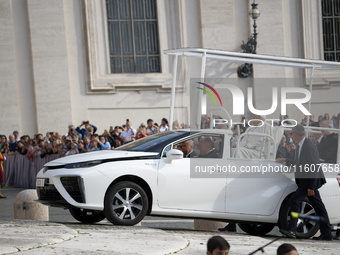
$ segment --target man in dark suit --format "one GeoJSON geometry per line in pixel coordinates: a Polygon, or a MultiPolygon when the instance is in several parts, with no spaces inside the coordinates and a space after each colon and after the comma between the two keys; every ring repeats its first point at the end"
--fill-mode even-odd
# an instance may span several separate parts
{"type": "MultiPolygon", "coordinates": [[[[307,196],[310,202],[313,206],[317,215],[324,219],[320,224],[320,228],[321,236],[312,238],[318,240],[333,240],[331,232],[331,228],[327,212],[321,198],[318,190],[326,181],[322,170],[313,172],[304,169],[310,169],[314,167],[317,169],[319,162],[319,154],[317,148],[310,140],[306,139],[304,127],[302,125],[298,125],[292,128],[292,138],[297,145],[295,157],[294,159],[286,158],[286,166],[295,166],[295,180],[298,188],[289,200],[292,213],[293,212],[300,212],[300,204],[307,196]]],[[[291,217],[289,226],[289,230],[280,230],[280,232],[288,237],[296,238],[297,219],[291,217]]]]}
{"type": "Polygon", "coordinates": [[[211,138],[209,137],[204,137],[199,140],[199,145],[198,147],[200,151],[198,158],[221,158],[221,156],[214,148],[214,144],[211,138]]]}

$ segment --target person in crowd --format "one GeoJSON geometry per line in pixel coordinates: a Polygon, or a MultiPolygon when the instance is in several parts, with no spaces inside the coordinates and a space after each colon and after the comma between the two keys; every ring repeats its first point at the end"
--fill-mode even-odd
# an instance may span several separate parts
{"type": "Polygon", "coordinates": [[[340,113],[338,113],[335,123],[334,128],[335,128],[339,129],[340,127],[340,113]]]}
{"type": "Polygon", "coordinates": [[[145,125],[142,123],[138,129],[137,129],[135,138],[136,140],[139,139],[143,138],[150,135],[151,134],[147,133],[147,129],[145,125]]]}
{"type": "Polygon", "coordinates": [[[17,148],[18,153],[22,155],[26,155],[27,153],[27,149],[23,141],[21,141],[21,138],[19,142],[18,140],[18,150],[17,148]]]}
{"type": "Polygon", "coordinates": [[[198,150],[199,148],[200,153],[198,156],[198,158],[219,158],[221,157],[216,151],[214,148],[214,144],[211,138],[209,137],[204,137],[199,140],[198,150]]]}
{"type": "Polygon", "coordinates": [[[115,127],[110,133],[111,136],[113,141],[111,143],[111,147],[118,147],[116,143],[116,141],[117,139],[121,141],[123,141],[123,138],[120,137],[120,135],[122,131],[122,130],[121,126],[115,126],[115,127]]]}
{"type": "Polygon", "coordinates": [[[89,126],[85,129],[87,129],[87,134],[90,138],[91,137],[94,135],[94,128],[91,126],[89,126]]]}
{"type": "Polygon", "coordinates": [[[44,140],[45,145],[46,144],[50,144],[50,139],[53,137],[54,133],[52,132],[47,132],[45,137],[44,140]]]}
{"type": "Polygon", "coordinates": [[[9,143],[6,141],[3,145],[1,149],[1,153],[4,155],[7,155],[8,154],[10,150],[9,147],[9,143]]]}
{"type": "Polygon", "coordinates": [[[154,125],[154,121],[152,119],[148,119],[147,122],[147,128],[146,132],[150,134],[150,135],[154,134],[159,133],[159,129],[158,127],[154,125]]]}
{"type": "Polygon", "coordinates": [[[121,132],[120,136],[125,144],[126,143],[127,143],[135,140],[136,132],[136,130],[132,127],[130,122],[128,118],[126,121],[126,128],[125,130],[121,132]]]}
{"type": "Polygon", "coordinates": [[[291,244],[287,243],[283,243],[285,244],[281,244],[277,249],[277,250],[276,254],[279,255],[298,255],[297,249],[291,244]]]}
{"type": "Polygon", "coordinates": [[[238,150],[238,157],[241,158],[260,158],[264,157],[263,146],[264,148],[264,141],[265,141],[264,137],[260,136],[256,136],[250,135],[254,133],[257,134],[263,134],[271,136],[273,135],[272,127],[269,123],[265,121],[265,116],[261,116],[253,114],[252,119],[253,119],[252,124],[253,125],[246,129],[245,135],[246,134],[240,142],[240,144],[238,150]]]}
{"type": "Polygon", "coordinates": [[[78,147],[79,153],[89,152],[87,151],[89,151],[90,143],[90,138],[88,136],[84,136],[83,139],[83,143],[79,143],[79,149],[78,147]]]}
{"type": "Polygon", "coordinates": [[[111,134],[114,130],[112,126],[111,126],[109,131],[108,131],[105,129],[103,133],[99,138],[100,138],[102,135],[109,144],[110,146],[110,149],[113,148],[114,148],[114,139],[111,135],[111,134]]]}
{"type": "MultiPolygon", "coordinates": [[[[332,131],[330,130],[321,130],[322,135],[323,135],[319,144],[317,147],[320,157],[320,162],[323,163],[331,163],[335,164],[337,161],[337,155],[338,139],[338,135],[332,131]]],[[[321,127],[326,128],[333,128],[333,122],[330,120],[323,120],[320,124],[321,127]]]]}
{"type": "Polygon", "coordinates": [[[98,151],[100,150],[98,141],[97,139],[99,138],[93,138],[95,139],[91,140],[89,148],[88,152],[89,151],[98,151]]]}
{"type": "Polygon", "coordinates": [[[71,124],[71,125],[68,126],[68,131],[67,136],[75,136],[82,137],[82,134],[77,132],[75,126],[71,124]]]}
{"type": "Polygon", "coordinates": [[[287,136],[283,135],[277,150],[276,158],[285,158],[289,157],[289,153],[287,147],[288,147],[286,143],[286,137],[287,136]]]}
{"type": "Polygon", "coordinates": [[[74,144],[76,148],[78,148],[78,144],[79,136],[77,135],[71,135],[71,139],[74,144]]]}
{"type": "Polygon", "coordinates": [[[202,115],[201,118],[201,129],[210,129],[210,117],[206,116],[207,115],[202,115]]]}
{"type": "Polygon", "coordinates": [[[207,243],[207,250],[206,254],[209,255],[228,255],[230,250],[230,245],[227,240],[226,240],[221,236],[214,236],[210,238],[207,243]]]}
{"type": "Polygon", "coordinates": [[[333,124],[333,128],[335,128],[336,124],[337,116],[333,115],[331,119],[331,120],[333,124]]]}
{"type": "MultiPolygon", "coordinates": [[[[308,135],[308,139],[310,139],[318,148],[319,142],[320,144],[322,134],[318,131],[310,130],[308,135]]],[[[320,127],[320,123],[318,122],[314,122],[309,126],[314,127],[320,127]]]]}
{"type": "Polygon", "coordinates": [[[294,143],[293,142],[293,141],[291,137],[291,131],[289,130],[284,130],[284,134],[286,137],[286,144],[294,143]]]}
{"type": "Polygon", "coordinates": [[[193,149],[194,149],[194,144],[193,140],[188,140],[181,143],[181,149],[183,153],[183,156],[186,158],[191,158],[196,157],[196,155],[193,149]]]}
{"type": "Polygon", "coordinates": [[[330,120],[330,116],[329,113],[325,113],[323,117],[324,120],[330,120]]]}
{"type": "Polygon", "coordinates": [[[108,142],[107,137],[103,136],[100,136],[99,138],[99,142],[100,150],[110,150],[111,148],[111,144],[108,142]]]}
{"type": "Polygon", "coordinates": [[[34,160],[33,159],[35,158],[34,151],[33,139],[29,139],[28,143],[27,141],[27,146],[26,146],[28,151],[27,152],[27,159],[31,160],[30,159],[34,160]]]}
{"type": "Polygon", "coordinates": [[[15,141],[18,142],[20,140],[19,136],[19,132],[17,131],[13,131],[13,136],[15,137],[15,141]]]}
{"type": "Polygon", "coordinates": [[[91,135],[96,133],[97,127],[89,123],[91,122],[88,121],[82,121],[82,122],[75,130],[80,137],[80,138],[84,138],[84,136],[88,135],[90,129],[90,133],[92,130],[92,134],[91,135]],[[80,128],[83,126],[84,126],[84,128],[80,128]],[[92,129],[90,128],[91,126],[92,128],[92,129]]]}
{"type": "Polygon", "coordinates": [[[32,138],[32,143],[33,149],[32,153],[34,158],[40,157],[41,151],[41,149],[39,145],[39,141],[35,138],[33,140],[32,138]]]}
{"type": "Polygon", "coordinates": [[[169,131],[168,120],[166,118],[162,118],[161,122],[161,126],[160,127],[159,132],[162,132],[169,131]]]}
{"type": "MultiPolygon", "coordinates": [[[[307,126],[307,121],[308,117],[306,114],[303,119],[301,121],[300,125],[307,126]]],[[[313,114],[309,116],[309,126],[311,126],[314,122],[314,116],[313,114]]]]}
{"type": "Polygon", "coordinates": [[[319,115],[318,117],[318,121],[320,124],[323,119],[324,121],[324,116],[323,115],[319,115]]]}
{"type": "Polygon", "coordinates": [[[44,138],[42,134],[40,133],[38,134],[36,134],[35,137],[38,141],[43,140],[44,140],[44,138]]]}
{"type": "Polygon", "coordinates": [[[1,151],[0,153],[0,199],[2,199],[6,198],[5,196],[1,194],[1,188],[4,184],[4,179],[5,181],[4,176],[5,178],[4,173],[3,163],[6,159],[6,157],[2,155],[1,151]]]}
{"type": "Polygon", "coordinates": [[[122,145],[122,141],[121,141],[120,137],[117,137],[115,140],[115,148],[117,148],[121,146],[122,145]]]}
{"type": "Polygon", "coordinates": [[[16,154],[14,153],[16,152],[18,147],[14,135],[9,135],[9,150],[12,154],[16,154]]]}
{"type": "Polygon", "coordinates": [[[289,116],[288,115],[284,115],[283,118],[283,120],[282,120],[285,125],[291,125],[292,124],[289,120],[289,116]]]}
{"type": "Polygon", "coordinates": [[[66,144],[64,144],[68,147],[66,149],[67,151],[65,152],[65,156],[74,155],[74,154],[78,154],[79,152],[78,150],[73,142],[74,141],[68,140],[66,140],[66,144]]]}
{"type": "MultiPolygon", "coordinates": [[[[303,170],[306,169],[311,169],[311,165],[316,165],[320,164],[319,155],[317,148],[310,140],[305,138],[305,130],[302,125],[298,125],[292,128],[292,137],[297,146],[294,159],[276,159],[277,162],[286,163],[287,166],[295,166],[296,169],[295,174],[295,181],[297,185],[297,189],[290,199],[289,202],[292,212],[300,212],[300,204],[308,195],[308,198],[315,210],[317,215],[324,218],[324,222],[320,222],[320,229],[321,235],[318,237],[314,237],[315,240],[325,240],[329,241],[333,239],[331,232],[331,228],[327,211],[323,203],[318,190],[322,185],[326,183],[326,180],[322,171],[314,172],[303,170]]],[[[289,230],[280,229],[280,232],[286,236],[292,238],[296,238],[297,218],[291,218],[289,224],[289,230]]]]}
{"type": "MultiPolygon", "coordinates": [[[[55,132],[54,134],[54,138],[58,145],[59,144],[61,143],[61,136],[59,132],[55,132]]],[[[77,135],[76,137],[78,137],[77,135]]]]}
{"type": "Polygon", "coordinates": [[[178,120],[175,120],[174,123],[173,121],[172,130],[176,130],[180,129],[180,124],[179,126],[178,120]]]}
{"type": "Polygon", "coordinates": [[[0,140],[0,151],[2,149],[7,141],[7,137],[5,135],[1,135],[0,140]]]}
{"type": "Polygon", "coordinates": [[[45,145],[49,144],[45,142],[47,140],[40,140],[38,143],[39,146],[41,151],[40,152],[40,158],[45,158],[47,154],[47,150],[45,145]]]}
{"type": "Polygon", "coordinates": [[[51,147],[52,151],[52,154],[58,154],[58,144],[57,140],[54,140],[52,143],[51,147]]]}
{"type": "Polygon", "coordinates": [[[296,156],[295,155],[296,146],[294,142],[293,142],[287,145],[287,151],[289,155],[288,158],[292,159],[296,156]]]}

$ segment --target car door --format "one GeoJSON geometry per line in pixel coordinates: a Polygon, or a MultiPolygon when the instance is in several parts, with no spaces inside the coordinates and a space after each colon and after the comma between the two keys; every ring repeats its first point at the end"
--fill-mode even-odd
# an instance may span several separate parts
{"type": "MultiPolygon", "coordinates": [[[[162,208],[203,211],[216,212],[225,212],[226,178],[193,178],[190,173],[192,161],[195,160],[196,164],[203,164],[208,160],[204,158],[184,158],[168,161],[164,152],[160,162],[158,172],[158,205],[162,208]]],[[[174,147],[174,143],[164,150],[166,151],[174,147]]],[[[198,137],[193,140],[197,141],[198,137]]],[[[210,135],[210,137],[214,137],[214,135],[210,135]]]]}
{"type": "Polygon", "coordinates": [[[228,164],[234,167],[238,171],[233,173],[228,173],[227,184],[226,212],[230,213],[259,215],[272,215],[282,198],[291,180],[293,173],[288,171],[288,168],[283,168],[283,165],[272,160],[233,159],[229,159],[228,164]]]}

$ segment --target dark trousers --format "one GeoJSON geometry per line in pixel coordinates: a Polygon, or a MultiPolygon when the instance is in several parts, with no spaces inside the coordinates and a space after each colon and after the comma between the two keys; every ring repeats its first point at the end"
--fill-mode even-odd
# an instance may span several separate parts
{"type": "MultiPolygon", "coordinates": [[[[331,235],[331,228],[328,216],[328,214],[324,205],[321,198],[318,190],[314,190],[315,194],[314,196],[308,196],[307,189],[303,189],[299,187],[290,199],[290,204],[292,213],[293,212],[300,212],[300,206],[301,202],[307,197],[307,195],[310,202],[314,208],[317,215],[322,217],[326,220],[325,221],[320,223],[320,229],[321,235],[325,235],[327,236],[331,235]]],[[[291,217],[290,219],[289,230],[295,231],[295,230],[297,226],[298,219],[291,217]]]]}

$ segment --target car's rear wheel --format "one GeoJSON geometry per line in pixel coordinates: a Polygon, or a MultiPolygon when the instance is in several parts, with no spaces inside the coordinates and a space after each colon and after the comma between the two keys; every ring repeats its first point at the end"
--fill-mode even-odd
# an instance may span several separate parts
{"type": "Polygon", "coordinates": [[[275,226],[274,224],[264,223],[238,223],[239,227],[245,232],[251,235],[260,235],[258,236],[264,235],[270,232],[275,226]]]}
{"type": "MultiPolygon", "coordinates": [[[[319,223],[312,221],[304,219],[298,219],[296,234],[298,238],[310,238],[316,234],[319,229],[319,223]]],[[[288,230],[291,216],[291,211],[289,203],[289,202],[288,198],[283,204],[281,210],[280,209],[279,223],[279,227],[282,229],[288,230]]],[[[307,198],[301,203],[300,212],[298,213],[312,216],[316,216],[316,214],[315,210],[312,205],[307,198]]]]}
{"type": "Polygon", "coordinates": [[[125,181],[113,185],[109,189],[106,195],[104,203],[104,213],[107,219],[112,223],[116,225],[125,225],[129,226],[134,225],[140,222],[145,216],[147,212],[148,208],[148,198],[146,193],[143,188],[133,182],[125,181]]]}
{"type": "Polygon", "coordinates": [[[91,210],[76,208],[70,208],[69,210],[72,216],[77,220],[84,223],[94,223],[102,221],[104,218],[105,220],[105,216],[103,212],[104,211],[99,211],[91,210]]]}

